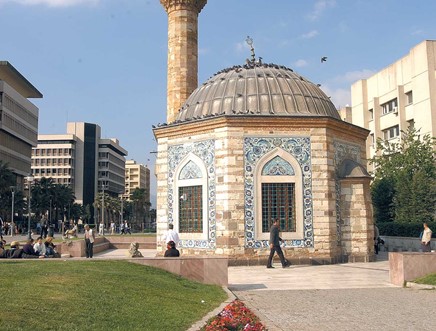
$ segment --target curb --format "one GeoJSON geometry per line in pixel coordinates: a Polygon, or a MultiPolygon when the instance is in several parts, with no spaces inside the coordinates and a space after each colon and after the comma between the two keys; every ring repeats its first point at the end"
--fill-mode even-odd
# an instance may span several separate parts
{"type": "Polygon", "coordinates": [[[223,290],[227,293],[228,297],[221,305],[212,311],[207,314],[199,321],[198,321],[191,326],[187,331],[197,331],[201,329],[206,324],[209,319],[217,315],[229,304],[236,299],[236,297],[227,287],[223,286],[223,290]]]}
{"type": "Polygon", "coordinates": [[[405,287],[410,288],[416,289],[429,290],[436,290],[436,286],[432,285],[420,284],[412,282],[406,282],[406,283],[405,287]]]}

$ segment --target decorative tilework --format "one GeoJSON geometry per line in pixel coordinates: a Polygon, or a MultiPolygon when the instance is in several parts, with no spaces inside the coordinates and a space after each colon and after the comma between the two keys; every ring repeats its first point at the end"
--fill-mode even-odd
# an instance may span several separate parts
{"type": "Polygon", "coordinates": [[[191,179],[202,178],[202,174],[200,169],[194,162],[190,161],[183,167],[183,168],[180,172],[179,179],[183,180],[186,179],[191,179]]]}
{"type": "Polygon", "coordinates": [[[292,167],[287,161],[282,158],[278,156],[276,156],[265,165],[262,170],[262,175],[277,176],[289,175],[291,176],[295,175],[294,169],[292,167]]]}
{"type": "MultiPolygon", "coordinates": [[[[181,145],[169,146],[168,151],[168,180],[167,182],[168,196],[167,200],[168,204],[168,222],[172,224],[173,220],[174,205],[175,201],[173,188],[176,175],[175,170],[182,160],[190,153],[196,156],[202,160],[207,171],[207,192],[208,206],[203,206],[207,209],[208,221],[208,240],[181,240],[178,246],[186,248],[194,248],[215,249],[216,245],[216,216],[215,207],[216,203],[215,164],[215,140],[207,140],[199,142],[189,143],[181,145]]],[[[191,163],[201,170],[190,160],[181,171],[181,176],[184,169],[191,163]]]]}
{"type": "Polygon", "coordinates": [[[293,156],[299,164],[302,172],[303,194],[302,198],[303,204],[303,218],[304,238],[285,241],[285,246],[290,247],[313,247],[313,221],[312,182],[311,152],[310,137],[290,137],[282,138],[246,137],[244,140],[244,166],[245,216],[245,239],[246,247],[259,248],[265,248],[269,247],[268,240],[255,240],[255,234],[257,230],[255,226],[255,207],[254,194],[255,180],[254,175],[257,162],[266,154],[276,148],[280,148],[293,156]]]}
{"type": "MultiPolygon", "coordinates": [[[[334,163],[336,174],[340,166],[345,159],[349,159],[354,161],[360,164],[361,160],[360,155],[361,151],[359,146],[344,143],[339,141],[335,141],[334,144],[335,155],[334,156],[334,163]]],[[[341,223],[342,225],[340,207],[341,188],[341,184],[337,175],[335,179],[336,201],[336,218],[337,238],[337,245],[341,245],[342,236],[341,223]]]]}

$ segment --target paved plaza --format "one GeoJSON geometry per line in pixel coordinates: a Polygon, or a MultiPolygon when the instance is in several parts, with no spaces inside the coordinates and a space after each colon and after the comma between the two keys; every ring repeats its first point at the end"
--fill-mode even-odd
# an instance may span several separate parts
{"type": "Polygon", "coordinates": [[[315,330],[424,330],[436,328],[436,317],[434,313],[436,305],[436,291],[430,290],[403,288],[392,285],[389,281],[389,264],[386,253],[382,253],[379,261],[371,263],[356,263],[316,266],[293,266],[283,270],[278,263],[275,269],[268,269],[259,266],[251,267],[229,267],[229,289],[255,313],[259,316],[270,331],[283,330],[289,331],[294,330],[306,331],[315,330]]]}

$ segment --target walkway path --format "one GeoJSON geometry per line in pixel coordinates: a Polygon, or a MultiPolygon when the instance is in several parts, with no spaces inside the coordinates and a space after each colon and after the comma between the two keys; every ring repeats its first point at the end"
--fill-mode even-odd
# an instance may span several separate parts
{"type": "Polygon", "coordinates": [[[286,270],[281,268],[267,269],[263,267],[229,267],[229,289],[251,309],[264,322],[269,331],[284,330],[288,331],[297,330],[301,331],[322,330],[381,330],[386,331],[436,329],[436,314],[432,313],[436,306],[436,291],[430,291],[396,287],[389,282],[389,267],[386,255],[380,261],[372,263],[359,263],[316,266],[292,266],[286,270]]]}

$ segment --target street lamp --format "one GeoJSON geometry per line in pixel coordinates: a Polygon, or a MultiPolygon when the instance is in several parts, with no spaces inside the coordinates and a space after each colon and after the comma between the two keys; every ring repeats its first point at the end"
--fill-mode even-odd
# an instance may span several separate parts
{"type": "Polygon", "coordinates": [[[11,210],[12,208],[11,227],[11,237],[13,236],[14,228],[14,200],[15,190],[14,192],[15,187],[13,186],[9,187],[11,188],[12,196],[12,205],[11,210]]]}
{"type": "Polygon", "coordinates": [[[28,184],[28,189],[29,193],[28,200],[28,239],[30,239],[32,238],[31,229],[31,183],[33,182],[34,178],[34,177],[30,175],[26,177],[28,184]]]}
{"type": "MultiPolygon", "coordinates": [[[[105,184],[103,180],[102,182],[102,213],[101,217],[102,219],[101,221],[103,226],[103,230],[102,234],[104,237],[104,225],[105,225],[104,221],[104,217],[105,211],[104,213],[105,203],[105,184]]],[[[98,231],[100,230],[98,229],[97,229],[98,231]]]]}

